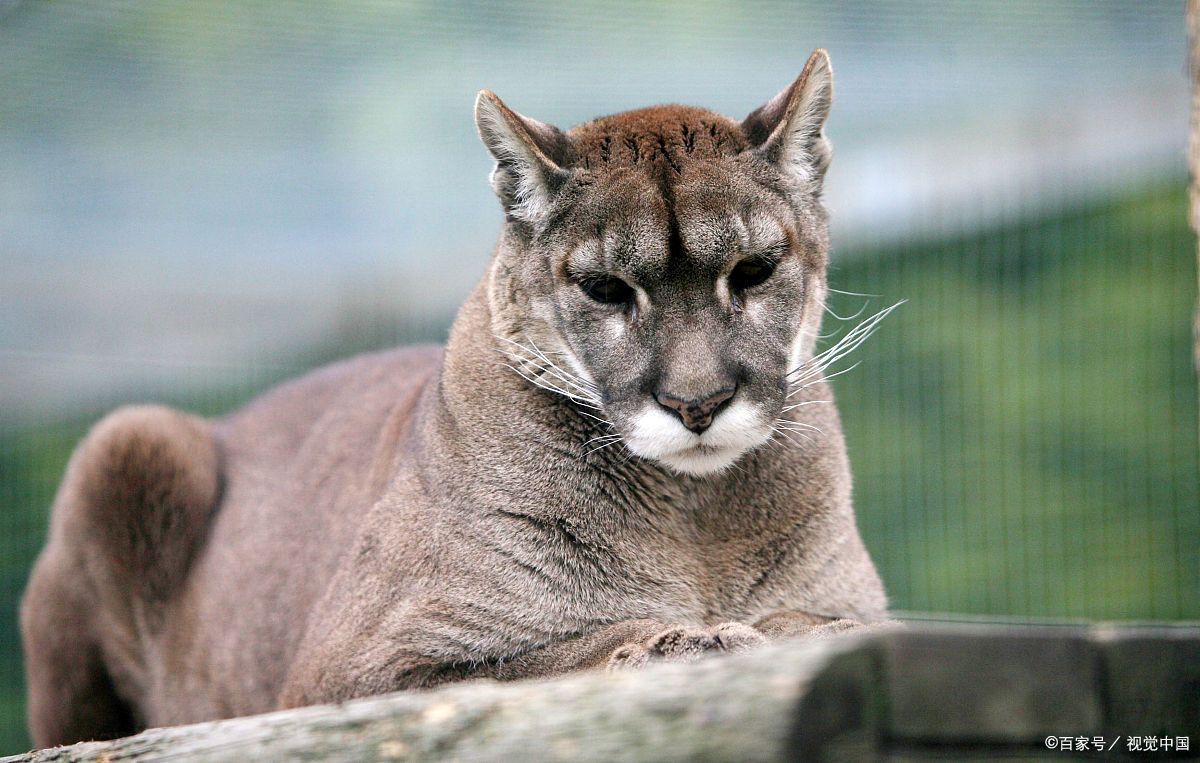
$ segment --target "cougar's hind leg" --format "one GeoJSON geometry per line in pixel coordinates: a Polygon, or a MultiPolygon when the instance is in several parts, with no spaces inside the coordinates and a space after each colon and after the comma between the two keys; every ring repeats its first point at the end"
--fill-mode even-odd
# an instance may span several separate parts
{"type": "Polygon", "coordinates": [[[40,558],[25,594],[21,609],[21,627],[26,671],[28,725],[35,747],[41,748],[83,741],[116,738],[138,730],[129,705],[118,696],[103,659],[89,614],[94,603],[79,584],[78,569],[73,575],[55,551],[48,549],[40,558]]]}
{"type": "Polygon", "coordinates": [[[152,669],[137,646],[161,627],[162,608],[185,578],[218,497],[220,482],[218,450],[205,421],[164,407],[148,406],[119,409],[97,424],[73,454],[52,512],[50,539],[35,568],[22,607],[22,632],[26,654],[31,730],[38,746],[125,734],[136,730],[138,679],[152,669]]]}

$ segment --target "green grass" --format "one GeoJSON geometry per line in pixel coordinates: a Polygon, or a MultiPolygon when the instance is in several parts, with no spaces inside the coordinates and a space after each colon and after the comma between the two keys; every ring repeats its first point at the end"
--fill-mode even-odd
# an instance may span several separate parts
{"type": "MultiPolygon", "coordinates": [[[[861,528],[898,608],[998,615],[1138,619],[1200,619],[1200,455],[1197,451],[1197,397],[1190,356],[1192,311],[1196,293],[1195,244],[1186,224],[1186,194],[1183,181],[1112,202],[1056,213],[934,243],[916,243],[839,257],[829,279],[835,288],[881,295],[875,306],[901,297],[909,300],[858,353],[864,364],[835,381],[856,477],[856,498],[861,528]]],[[[47,510],[73,445],[102,411],[0,431],[0,752],[26,749],[16,603],[44,532],[47,510]]],[[[202,413],[224,412],[283,377],[352,350],[386,345],[402,338],[395,328],[366,325],[307,353],[290,368],[247,366],[244,381],[232,389],[202,383],[148,396],[202,413]]],[[[856,311],[863,300],[834,294],[831,305],[842,316],[856,311]]],[[[441,330],[425,327],[420,338],[431,338],[441,330]]]]}
{"type": "MultiPolygon", "coordinates": [[[[835,380],[856,477],[856,501],[862,529],[898,608],[1025,616],[1107,619],[1192,619],[1200,617],[1200,531],[1196,388],[1191,362],[1191,323],[1196,294],[1195,242],[1186,225],[1186,192],[1182,182],[1132,197],[938,243],[867,253],[830,273],[833,287],[909,300],[860,353],[864,366],[835,380]]],[[[840,315],[854,310],[863,300],[837,294],[831,302],[840,315]]]]}

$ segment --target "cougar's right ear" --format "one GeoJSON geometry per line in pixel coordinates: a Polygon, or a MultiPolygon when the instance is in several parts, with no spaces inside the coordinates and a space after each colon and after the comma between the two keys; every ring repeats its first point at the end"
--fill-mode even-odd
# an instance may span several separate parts
{"type": "Polygon", "coordinates": [[[553,195],[570,175],[562,166],[568,153],[568,139],[557,127],[524,116],[510,109],[492,92],[483,89],[477,96],[475,104],[475,121],[481,139],[497,163],[491,175],[491,184],[509,217],[528,222],[535,222],[546,210],[553,195]]]}

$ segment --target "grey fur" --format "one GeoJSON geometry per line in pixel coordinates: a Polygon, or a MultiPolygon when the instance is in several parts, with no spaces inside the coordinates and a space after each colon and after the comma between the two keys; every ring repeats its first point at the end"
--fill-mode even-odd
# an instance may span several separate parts
{"type": "Polygon", "coordinates": [[[230,416],[211,423],[160,407],[121,409],[102,421],[77,449],[56,499],[49,543],[40,557],[22,607],[32,731],[39,746],[485,676],[508,679],[602,666],[616,669],[750,647],[764,639],[885,618],[883,589],[855,528],[843,440],[829,390],[819,377],[799,389],[787,383],[794,359],[809,359],[823,308],[827,235],[819,194],[829,146],[821,131],[830,96],[827,57],[818,51],[795,84],[741,124],[698,108],[658,107],[592,121],[565,133],[515,114],[489,93],[481,95],[480,131],[499,162],[493,181],[508,216],[491,268],[457,315],[447,348],[413,348],[355,358],[284,385],[230,416]],[[695,399],[732,382],[742,399],[806,437],[757,443],[729,462],[693,475],[630,453],[628,431],[655,390],[695,399]],[[752,253],[766,217],[785,241],[770,281],[736,299],[723,280],[738,258],[752,253]],[[638,286],[639,304],[622,312],[589,300],[577,284],[579,270],[617,273],[638,286]]]}

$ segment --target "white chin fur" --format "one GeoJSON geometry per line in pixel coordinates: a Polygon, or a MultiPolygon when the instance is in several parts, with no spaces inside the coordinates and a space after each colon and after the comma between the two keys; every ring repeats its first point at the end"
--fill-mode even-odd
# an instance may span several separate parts
{"type": "Polygon", "coordinates": [[[717,414],[709,428],[699,435],[685,428],[676,416],[650,402],[634,418],[630,431],[625,438],[626,447],[637,456],[657,461],[678,472],[696,476],[715,473],[728,468],[745,452],[767,441],[770,431],[763,418],[752,406],[744,401],[736,401],[726,409],[717,414]]]}

